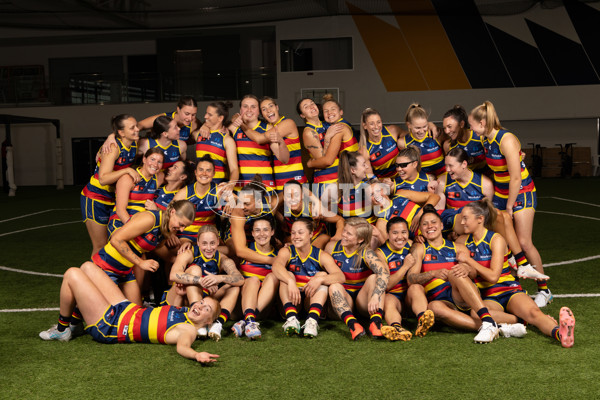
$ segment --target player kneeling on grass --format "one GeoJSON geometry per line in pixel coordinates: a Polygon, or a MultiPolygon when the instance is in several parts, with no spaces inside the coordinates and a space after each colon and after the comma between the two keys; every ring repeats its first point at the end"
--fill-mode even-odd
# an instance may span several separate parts
{"type": "MultiPolygon", "coordinates": [[[[543,333],[560,341],[563,347],[572,347],[574,340],[574,328],[575,320],[570,308],[563,307],[560,312],[560,323],[557,325],[555,320],[542,312],[536,304],[521,287],[518,281],[512,276],[508,262],[509,251],[503,237],[497,233],[491,231],[497,212],[489,200],[480,200],[468,204],[462,209],[460,220],[466,234],[458,238],[457,242],[465,245],[469,251],[471,257],[464,259],[476,275],[475,282],[481,293],[482,299],[492,314],[505,311],[514,315],[537,327],[543,333]]],[[[522,336],[526,333],[524,328],[519,332],[514,332],[509,328],[523,326],[519,324],[510,325],[506,324],[500,324],[500,332],[507,336],[522,336]]]]}
{"type": "Polygon", "coordinates": [[[243,277],[237,269],[233,260],[222,254],[217,249],[219,242],[218,231],[214,225],[204,225],[198,230],[197,244],[177,256],[170,273],[170,281],[186,285],[194,285],[202,289],[203,294],[212,297],[220,301],[221,311],[216,320],[208,330],[205,325],[198,330],[198,335],[202,337],[210,336],[215,341],[220,340],[222,329],[236,303],[240,289],[244,282],[243,277]]]}
{"type": "Polygon", "coordinates": [[[40,333],[40,337],[45,340],[69,341],[72,332],[68,329],[68,320],[76,303],[84,319],[88,323],[87,330],[95,341],[106,344],[140,342],[151,343],[172,344],[177,346],[177,352],[184,357],[203,363],[215,362],[218,355],[202,352],[196,352],[191,346],[196,338],[196,330],[213,320],[220,311],[220,307],[217,301],[211,298],[200,299],[187,308],[168,306],[143,308],[128,301],[119,289],[106,274],[91,262],[87,262],[79,268],[70,268],[64,274],[60,292],[60,313],[58,325],[40,333]]]}
{"type": "Polygon", "coordinates": [[[412,243],[409,239],[409,230],[408,223],[403,217],[393,217],[386,223],[386,230],[388,239],[378,250],[386,261],[390,272],[390,276],[386,293],[384,310],[386,323],[390,326],[381,327],[383,336],[390,340],[399,340],[406,341],[412,339],[412,334],[401,325],[402,318],[401,313],[405,306],[410,308],[417,317],[418,325],[415,332],[416,336],[423,337],[433,325],[435,320],[433,311],[427,309],[428,303],[423,287],[417,284],[413,284],[409,288],[406,279],[406,274],[414,264],[414,257],[409,253],[412,243]]]}
{"type": "Polygon", "coordinates": [[[425,288],[427,298],[429,302],[428,307],[435,313],[435,319],[457,328],[468,330],[480,330],[473,340],[478,343],[484,343],[491,342],[499,336],[499,329],[496,322],[483,302],[476,287],[469,277],[468,268],[465,264],[469,254],[464,245],[454,243],[443,238],[442,233],[443,225],[440,217],[433,206],[428,205],[423,208],[423,214],[420,220],[419,227],[425,240],[425,243],[414,243],[411,249],[411,253],[415,259],[415,264],[408,273],[407,279],[410,284],[419,284],[425,288]],[[462,261],[460,263],[458,253],[464,253],[460,256],[462,261]],[[471,316],[466,312],[471,309],[471,316]]]}
{"type": "Polygon", "coordinates": [[[301,328],[304,336],[309,337],[315,337],[318,333],[318,320],[328,296],[328,285],[345,282],[344,275],[331,256],[320,249],[311,245],[311,239],[313,231],[313,220],[306,218],[300,218],[291,227],[291,245],[280,250],[273,264],[272,271],[280,281],[280,288],[279,292],[286,318],[283,328],[287,335],[300,334],[301,328]],[[308,317],[302,329],[297,318],[299,305],[308,309],[308,317]]]}
{"type": "MultiPolygon", "coordinates": [[[[244,318],[233,325],[232,330],[238,338],[245,334],[248,338],[253,340],[261,337],[261,332],[255,318],[271,304],[279,286],[279,280],[272,272],[272,265],[257,263],[246,259],[241,262],[240,267],[241,272],[245,279],[242,289],[242,297],[241,302],[244,318]]],[[[275,232],[272,219],[263,217],[255,220],[252,225],[252,235],[255,241],[247,245],[249,249],[261,255],[269,257],[276,257],[277,253],[273,245],[273,236],[275,232]]]]}
{"type": "Polygon", "coordinates": [[[383,336],[381,330],[385,292],[389,278],[389,270],[386,264],[369,246],[371,242],[373,227],[366,219],[358,217],[347,218],[342,233],[342,239],[338,242],[330,242],[326,247],[326,251],[330,253],[344,274],[346,282],[330,285],[329,290],[332,305],[337,315],[348,325],[353,341],[364,334],[364,329],[356,319],[352,311],[354,303],[359,313],[370,317],[369,331],[372,337],[379,338],[383,336]]]}

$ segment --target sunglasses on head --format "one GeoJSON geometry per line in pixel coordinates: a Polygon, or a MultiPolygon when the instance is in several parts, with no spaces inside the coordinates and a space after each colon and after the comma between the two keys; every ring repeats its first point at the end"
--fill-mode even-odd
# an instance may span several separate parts
{"type": "Polygon", "coordinates": [[[408,162],[396,163],[396,168],[405,168],[411,163],[415,161],[410,161],[408,162]]]}

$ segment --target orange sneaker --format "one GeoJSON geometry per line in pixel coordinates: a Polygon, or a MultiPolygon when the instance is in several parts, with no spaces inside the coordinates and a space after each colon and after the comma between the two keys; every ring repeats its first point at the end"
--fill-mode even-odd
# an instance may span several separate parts
{"type": "Polygon", "coordinates": [[[376,322],[371,322],[369,326],[369,332],[372,338],[379,338],[383,337],[379,324],[375,323],[376,322]]]}
{"type": "Polygon", "coordinates": [[[353,328],[350,328],[350,332],[352,337],[352,340],[356,340],[361,337],[365,335],[365,331],[361,324],[357,322],[355,322],[353,328]]]}
{"type": "Polygon", "coordinates": [[[400,340],[403,341],[408,341],[412,338],[412,334],[407,330],[400,326],[399,327],[391,326],[384,326],[380,328],[383,336],[389,340],[394,341],[400,340]]]}
{"type": "Polygon", "coordinates": [[[421,337],[425,336],[430,328],[434,325],[435,321],[434,314],[432,310],[426,310],[420,320],[419,320],[417,328],[414,335],[421,337]]]}
{"type": "Polygon", "coordinates": [[[560,339],[562,347],[569,348],[573,346],[574,342],[574,333],[575,319],[573,314],[571,310],[567,307],[562,307],[559,314],[559,329],[560,339]]]}

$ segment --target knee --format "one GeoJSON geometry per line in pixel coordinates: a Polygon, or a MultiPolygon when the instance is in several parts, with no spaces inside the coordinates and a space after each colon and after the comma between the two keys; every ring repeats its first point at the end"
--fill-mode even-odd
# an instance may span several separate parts
{"type": "Polygon", "coordinates": [[[339,291],[339,290],[343,288],[341,284],[337,283],[336,283],[329,286],[328,291],[330,295],[334,293],[339,291]]]}

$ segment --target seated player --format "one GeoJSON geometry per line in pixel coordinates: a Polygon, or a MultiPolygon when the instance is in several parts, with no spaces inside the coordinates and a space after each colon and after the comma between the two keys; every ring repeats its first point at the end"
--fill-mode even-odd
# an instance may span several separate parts
{"type": "Polygon", "coordinates": [[[330,284],[329,290],[332,306],[338,317],[346,323],[351,333],[352,341],[365,334],[364,330],[352,312],[354,305],[359,313],[370,318],[369,332],[373,338],[382,338],[381,325],[383,312],[385,292],[389,278],[389,271],[386,265],[369,246],[374,228],[364,218],[353,217],[347,219],[343,231],[341,240],[337,242],[330,242],[326,248],[344,274],[346,282],[330,284]]]}
{"type": "Polygon", "coordinates": [[[203,225],[198,232],[197,244],[177,256],[170,273],[170,280],[176,283],[188,285],[195,285],[201,288],[204,295],[208,295],[220,301],[221,311],[218,317],[208,331],[203,326],[198,332],[199,336],[208,336],[217,342],[221,337],[221,331],[236,303],[243,281],[243,277],[237,269],[234,262],[226,256],[221,254],[217,249],[219,242],[218,231],[214,225],[203,225]]]}
{"type": "Polygon", "coordinates": [[[401,325],[402,318],[401,314],[405,307],[410,307],[417,318],[418,324],[415,334],[420,337],[424,337],[435,322],[433,311],[427,309],[428,302],[422,286],[414,284],[409,287],[406,281],[406,274],[414,264],[414,258],[409,252],[412,243],[409,239],[409,230],[407,221],[400,217],[394,217],[387,222],[387,229],[388,241],[378,249],[386,261],[390,272],[390,278],[387,286],[384,310],[385,321],[388,325],[381,328],[383,336],[391,340],[399,340],[406,341],[412,339],[412,334],[401,325]]]}
{"type": "Polygon", "coordinates": [[[318,335],[318,321],[327,298],[328,291],[327,287],[332,284],[345,282],[344,275],[330,255],[312,245],[310,240],[314,229],[312,220],[305,218],[301,218],[293,224],[291,232],[291,245],[280,250],[273,264],[272,271],[280,281],[280,288],[279,292],[286,318],[283,328],[287,335],[300,334],[301,330],[304,336],[311,338],[318,335]],[[301,327],[297,318],[299,306],[309,310],[305,324],[301,327]]]}
{"type": "Polygon", "coordinates": [[[69,318],[76,303],[88,326],[86,328],[94,340],[105,344],[139,342],[169,344],[176,345],[177,352],[182,356],[203,363],[211,363],[216,361],[218,355],[202,352],[197,352],[191,347],[196,338],[196,330],[213,320],[220,310],[218,302],[212,298],[198,299],[188,308],[181,308],[170,306],[143,308],[128,301],[116,285],[96,266],[90,262],[86,262],[79,268],[69,268],[64,274],[60,292],[60,312],[58,325],[38,334],[44,340],[52,340],[67,341],[71,339],[71,332],[68,328],[69,318]]]}
{"type": "MultiPolygon", "coordinates": [[[[249,339],[254,340],[261,337],[261,332],[259,328],[259,324],[256,319],[260,313],[266,309],[272,302],[279,287],[279,280],[272,272],[270,264],[263,264],[257,263],[247,260],[242,260],[239,267],[241,272],[245,279],[242,289],[242,293],[241,304],[244,315],[244,319],[239,321],[233,325],[232,330],[238,338],[245,334],[249,339]]],[[[273,258],[277,256],[277,251],[273,245],[273,236],[275,233],[272,219],[266,218],[259,218],[253,221],[252,230],[252,235],[255,241],[247,245],[249,249],[258,253],[261,255],[273,258]]]]}
{"type": "MultiPolygon", "coordinates": [[[[458,259],[467,263],[476,273],[475,282],[480,290],[483,301],[492,313],[505,311],[514,315],[537,327],[542,333],[559,341],[563,347],[572,347],[574,342],[574,329],[575,319],[571,310],[565,306],[561,308],[559,316],[559,324],[552,318],[544,314],[510,273],[508,262],[508,249],[504,238],[491,230],[497,212],[489,200],[482,200],[466,204],[461,213],[461,222],[467,235],[461,237],[456,241],[465,245],[471,254],[470,258],[465,258],[459,253],[458,259]]],[[[500,331],[506,336],[520,336],[512,333],[509,326],[501,324],[500,331]]]]}

